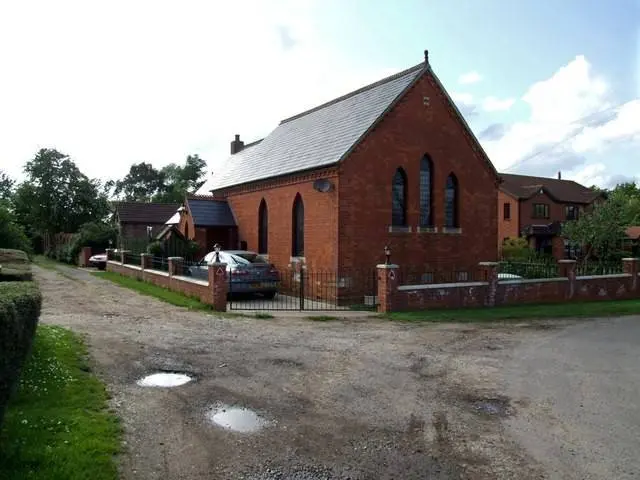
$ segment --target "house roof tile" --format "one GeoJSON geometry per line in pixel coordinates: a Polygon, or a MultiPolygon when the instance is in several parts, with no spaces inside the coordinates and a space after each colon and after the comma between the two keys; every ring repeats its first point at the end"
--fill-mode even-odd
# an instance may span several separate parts
{"type": "Polygon", "coordinates": [[[542,188],[553,198],[559,202],[585,204],[589,204],[598,197],[600,193],[571,180],[564,180],[552,178],[501,173],[503,181],[500,187],[502,190],[518,199],[526,199],[531,197],[535,194],[542,188]]]}
{"type": "Polygon", "coordinates": [[[126,202],[113,202],[113,208],[121,223],[136,223],[163,224],[173,215],[179,206],[178,204],[157,203],[135,202],[126,202]]]}
{"type": "Polygon", "coordinates": [[[210,192],[237,185],[331,165],[340,161],[381,116],[394,104],[397,98],[427,69],[424,62],[411,68],[345,95],[312,109],[283,120],[276,129],[260,142],[229,157],[214,174],[205,186],[210,192]]]}

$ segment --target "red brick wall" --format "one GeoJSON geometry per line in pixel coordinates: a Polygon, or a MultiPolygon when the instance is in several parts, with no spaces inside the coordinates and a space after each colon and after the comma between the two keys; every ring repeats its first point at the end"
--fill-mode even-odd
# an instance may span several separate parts
{"type": "MultiPolygon", "coordinates": [[[[498,282],[495,294],[495,306],[508,305],[554,303],[577,301],[618,300],[640,298],[639,280],[637,277],[635,289],[632,274],[586,277],[579,277],[574,280],[567,278],[498,282]]],[[[430,286],[426,288],[401,289],[396,291],[392,302],[396,311],[447,308],[479,307],[487,304],[485,300],[490,292],[489,283],[483,283],[470,286],[452,284],[445,286],[430,286]]]]}
{"type": "Polygon", "coordinates": [[[498,208],[497,212],[498,216],[498,247],[500,251],[503,242],[505,238],[516,238],[520,236],[519,204],[518,200],[507,194],[499,190],[498,195],[498,208]],[[511,213],[510,220],[504,219],[504,204],[509,202],[511,213]]]}
{"type": "Polygon", "coordinates": [[[471,139],[464,135],[462,125],[429,76],[424,76],[340,165],[339,262],[344,270],[370,268],[384,260],[383,247],[388,243],[392,251],[392,262],[402,265],[437,265],[436,270],[475,269],[478,259],[489,261],[497,259],[497,213],[498,191],[496,174],[477,150],[471,139]],[[416,227],[419,223],[419,177],[420,161],[425,153],[429,154],[433,162],[433,196],[435,225],[440,231],[444,224],[444,189],[447,176],[452,172],[457,176],[459,184],[459,219],[462,234],[416,233],[416,227]],[[387,233],[391,221],[391,182],[397,167],[404,167],[408,178],[408,223],[414,230],[410,233],[387,233]],[[429,97],[429,106],[424,105],[424,97],[429,97]]]}
{"type": "Polygon", "coordinates": [[[338,243],[337,221],[338,203],[338,179],[335,173],[321,178],[329,178],[334,184],[336,188],[327,193],[321,193],[313,189],[313,179],[302,177],[290,183],[271,185],[267,184],[262,188],[251,191],[230,193],[227,199],[236,219],[239,235],[239,241],[246,241],[248,250],[258,251],[258,212],[261,200],[265,199],[268,210],[268,252],[269,260],[282,270],[290,265],[292,245],[292,212],[294,199],[299,192],[304,204],[305,257],[309,269],[316,271],[320,270],[335,271],[337,267],[338,243]]]}
{"type": "Polygon", "coordinates": [[[561,203],[557,203],[545,193],[538,193],[529,199],[520,201],[520,228],[526,225],[533,224],[547,224],[556,221],[565,221],[565,204],[561,203]],[[549,219],[537,218],[533,218],[533,205],[539,203],[549,205],[549,219]]]}

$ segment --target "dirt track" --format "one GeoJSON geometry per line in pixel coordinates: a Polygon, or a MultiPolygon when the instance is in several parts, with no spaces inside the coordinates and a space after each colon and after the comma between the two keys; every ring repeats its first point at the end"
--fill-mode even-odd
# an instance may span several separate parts
{"type": "Polygon", "coordinates": [[[490,328],[469,326],[415,326],[365,319],[320,323],[294,318],[262,320],[218,317],[174,307],[74,270],[67,278],[50,271],[36,269],[45,297],[42,321],[62,325],[86,334],[97,374],[107,382],[115,409],[124,421],[126,445],[120,462],[123,479],[309,479],[332,478],[371,479],[497,479],[553,478],[522,449],[509,432],[506,420],[529,411],[529,398],[507,398],[503,365],[513,363],[513,354],[530,342],[543,342],[557,333],[558,327],[532,326],[490,328]],[[215,402],[250,407],[273,423],[256,434],[234,434],[206,422],[206,409],[215,402]],[[160,369],[193,373],[197,380],[172,390],[137,387],[136,379],[160,369]]]}

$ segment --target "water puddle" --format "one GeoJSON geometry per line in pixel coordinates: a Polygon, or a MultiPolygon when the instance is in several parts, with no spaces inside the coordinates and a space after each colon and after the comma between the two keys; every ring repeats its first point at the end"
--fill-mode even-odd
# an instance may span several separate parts
{"type": "Polygon", "coordinates": [[[479,400],[473,403],[473,408],[478,412],[490,415],[504,416],[509,414],[509,406],[508,402],[503,399],[485,399],[483,400],[479,400]]]}
{"type": "Polygon", "coordinates": [[[225,405],[216,405],[208,411],[207,416],[210,422],[225,429],[242,433],[253,433],[258,431],[270,423],[253,411],[247,408],[225,405]]]}
{"type": "Polygon", "coordinates": [[[146,376],[137,381],[137,385],[144,387],[175,387],[183,385],[191,381],[192,377],[186,374],[180,373],[175,373],[163,372],[146,376]]]}

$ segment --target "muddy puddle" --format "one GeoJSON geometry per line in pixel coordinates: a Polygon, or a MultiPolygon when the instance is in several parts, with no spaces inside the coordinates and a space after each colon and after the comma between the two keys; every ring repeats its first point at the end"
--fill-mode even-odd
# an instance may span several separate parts
{"type": "Polygon", "coordinates": [[[149,375],[142,378],[137,381],[137,386],[148,387],[175,387],[183,385],[193,380],[192,376],[182,373],[161,372],[149,375]]]}
{"type": "Polygon", "coordinates": [[[244,407],[234,406],[220,404],[212,407],[208,410],[207,415],[209,422],[216,426],[232,431],[242,433],[255,433],[271,423],[252,410],[244,407]]]}

